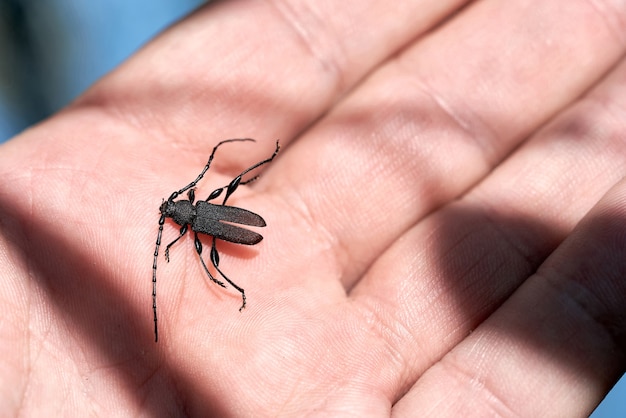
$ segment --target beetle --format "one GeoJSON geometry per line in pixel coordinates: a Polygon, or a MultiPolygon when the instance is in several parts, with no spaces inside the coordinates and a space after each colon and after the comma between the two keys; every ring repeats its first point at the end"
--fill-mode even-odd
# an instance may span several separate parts
{"type": "Polygon", "coordinates": [[[245,180],[242,179],[244,175],[261,166],[270,163],[276,156],[281,148],[277,140],[275,150],[269,158],[259,162],[244,170],[227,185],[214,190],[206,199],[195,202],[195,187],[209,169],[217,149],[224,144],[234,142],[256,141],[250,138],[236,138],[223,140],[214,147],[206,165],[196,179],[181,189],[172,193],[168,199],[163,201],[159,209],[160,213],[159,226],[153,261],[153,289],[152,294],[155,342],[158,342],[157,310],[156,301],[156,282],[157,262],[163,229],[166,218],[170,218],[180,226],[179,236],[166,246],[165,257],[169,263],[169,249],[188,232],[189,226],[194,233],[194,246],[204,270],[211,281],[224,288],[227,286],[211,274],[202,256],[202,243],[197,235],[204,234],[212,236],[210,255],[211,263],[220,276],[241,294],[243,300],[239,311],[246,307],[246,298],[244,289],[238,286],[225,275],[219,267],[219,254],[216,248],[216,240],[219,239],[237,244],[254,245],[260,242],[264,238],[256,232],[234,225],[235,224],[259,227],[267,226],[265,220],[259,215],[246,209],[226,205],[228,199],[237,189],[241,185],[247,184],[257,179],[258,175],[245,180]],[[224,192],[224,197],[220,205],[209,202],[218,198],[224,192]],[[173,200],[187,191],[188,200],[173,200]]]}

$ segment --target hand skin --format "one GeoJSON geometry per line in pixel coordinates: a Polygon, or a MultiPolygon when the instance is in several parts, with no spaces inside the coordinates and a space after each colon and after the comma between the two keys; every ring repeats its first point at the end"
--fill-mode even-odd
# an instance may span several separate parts
{"type": "Polygon", "coordinates": [[[0,402],[5,416],[535,416],[587,416],[626,369],[626,165],[626,3],[616,0],[531,2],[487,0],[477,2],[420,0],[401,2],[234,1],[211,4],[165,32],[67,108],[0,147],[0,402]],[[259,141],[222,146],[195,196],[206,196],[242,169],[270,155],[278,137],[283,151],[255,183],[239,188],[228,203],[257,212],[267,221],[263,241],[253,248],[220,242],[221,269],[247,292],[248,306],[239,314],[240,294],[207,282],[189,234],[172,247],[170,264],[163,258],[164,246],[178,235],[178,226],[166,221],[158,268],[159,343],[154,343],[151,292],[152,261],[161,201],[196,177],[219,139],[252,136],[259,141]]]}

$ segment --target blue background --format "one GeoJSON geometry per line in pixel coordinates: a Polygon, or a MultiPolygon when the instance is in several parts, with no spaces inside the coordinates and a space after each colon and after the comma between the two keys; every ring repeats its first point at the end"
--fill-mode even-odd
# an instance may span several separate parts
{"type": "MultiPolygon", "coordinates": [[[[20,0],[3,0],[0,4],[0,142],[5,141],[28,126],[51,114],[65,105],[96,80],[120,63],[153,36],[203,3],[201,0],[111,0],[105,1],[61,0],[52,1],[20,0]]],[[[593,414],[593,418],[626,417],[626,376],[617,385],[593,414]]]]}

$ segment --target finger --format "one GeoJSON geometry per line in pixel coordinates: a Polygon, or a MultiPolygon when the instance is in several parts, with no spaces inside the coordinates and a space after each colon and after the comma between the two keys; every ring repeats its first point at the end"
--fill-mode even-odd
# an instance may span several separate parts
{"type": "Polygon", "coordinates": [[[395,408],[396,415],[427,415],[431,405],[438,405],[437,416],[455,416],[469,409],[476,415],[563,416],[586,416],[591,412],[626,369],[626,310],[624,304],[626,297],[626,226],[626,181],[622,181],[599,202],[569,237],[527,282],[496,312],[474,332],[426,373],[395,408]]]}
{"type": "Polygon", "coordinates": [[[460,341],[507,299],[524,280],[529,277],[605,192],[626,174],[626,154],[615,151],[623,148],[624,110],[626,106],[626,63],[622,63],[608,79],[524,145],[467,195],[430,216],[411,229],[380,258],[351,294],[367,312],[374,312],[381,330],[398,328],[404,332],[387,332],[387,343],[405,360],[400,365],[405,380],[399,386],[416,380],[423,371],[460,341]]]}
{"type": "Polygon", "coordinates": [[[209,5],[163,34],[88,93],[78,104],[95,104],[103,107],[156,139],[162,139],[168,144],[174,141],[194,150],[211,145],[218,139],[253,135],[271,143],[276,137],[286,141],[320,116],[335,101],[375,66],[411,39],[418,36],[467,0],[401,2],[391,9],[384,1],[342,3],[307,1],[288,2],[276,0],[264,2],[250,1],[220,2],[209,5]]]}
{"type": "Polygon", "coordinates": [[[437,206],[456,197],[482,178],[534,129],[595,82],[617,61],[624,48],[610,23],[615,19],[599,12],[587,2],[511,2],[483,1],[471,5],[428,36],[418,40],[399,57],[378,70],[289,150],[272,169],[272,183],[278,184],[288,203],[284,211],[290,213],[287,222],[297,226],[293,230],[307,232],[284,237],[295,249],[317,243],[305,256],[326,262],[319,274],[334,279],[340,276],[346,287],[352,286],[374,259],[404,231],[437,206]],[[582,62],[573,74],[562,65],[570,62],[582,62]]]}

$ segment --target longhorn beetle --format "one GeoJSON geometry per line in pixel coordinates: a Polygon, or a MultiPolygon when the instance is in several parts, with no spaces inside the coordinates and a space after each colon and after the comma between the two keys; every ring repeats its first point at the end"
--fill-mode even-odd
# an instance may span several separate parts
{"type": "Polygon", "coordinates": [[[256,141],[250,138],[235,138],[221,141],[214,147],[206,165],[196,179],[181,189],[172,193],[168,199],[161,204],[160,211],[159,227],[153,261],[153,288],[152,295],[154,322],[155,342],[158,342],[157,312],[156,301],[156,282],[157,260],[165,219],[170,218],[181,226],[179,236],[166,246],[165,257],[169,263],[169,248],[187,233],[189,225],[194,233],[195,249],[203,267],[210,280],[222,287],[226,287],[224,283],[213,276],[208,269],[202,256],[202,244],[197,234],[204,234],[212,236],[210,256],[211,263],[218,273],[233,287],[241,294],[243,303],[239,311],[246,307],[246,298],[244,289],[238,286],[225,275],[219,267],[219,256],[216,246],[216,240],[219,239],[239,244],[254,245],[258,243],[263,239],[262,235],[244,228],[232,224],[237,224],[260,227],[266,226],[264,219],[256,213],[241,208],[225,205],[228,199],[240,185],[244,185],[256,180],[259,176],[254,176],[246,180],[241,180],[244,175],[257,168],[272,161],[278,153],[280,148],[278,141],[274,152],[270,157],[244,170],[227,185],[214,190],[205,200],[198,200],[194,206],[195,196],[194,188],[209,169],[217,149],[225,143],[233,142],[256,141]],[[221,204],[214,204],[208,202],[219,197],[225,190],[225,194],[221,204]],[[187,190],[188,200],[174,200],[187,190]]]}

